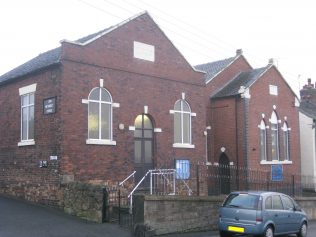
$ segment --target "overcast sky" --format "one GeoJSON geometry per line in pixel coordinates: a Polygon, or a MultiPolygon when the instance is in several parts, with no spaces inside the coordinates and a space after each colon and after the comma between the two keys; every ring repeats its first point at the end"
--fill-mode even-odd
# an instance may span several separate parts
{"type": "Polygon", "coordinates": [[[234,56],[236,49],[243,48],[244,55],[254,68],[266,66],[270,58],[274,58],[281,73],[296,93],[306,82],[308,77],[316,82],[316,2],[311,0],[190,0],[68,0],[12,0],[8,1],[1,1],[0,6],[0,41],[0,75],[10,70],[43,52],[59,46],[62,39],[74,40],[116,24],[143,11],[147,10],[162,29],[189,62],[193,65],[214,61],[234,56]]]}

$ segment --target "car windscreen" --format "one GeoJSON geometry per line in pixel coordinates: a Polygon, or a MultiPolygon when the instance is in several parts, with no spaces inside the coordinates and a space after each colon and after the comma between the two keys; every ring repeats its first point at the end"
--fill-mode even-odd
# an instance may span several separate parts
{"type": "Polygon", "coordinates": [[[223,205],[225,207],[232,207],[250,209],[256,209],[256,211],[259,207],[259,197],[258,195],[246,194],[230,194],[225,201],[223,205]]]}

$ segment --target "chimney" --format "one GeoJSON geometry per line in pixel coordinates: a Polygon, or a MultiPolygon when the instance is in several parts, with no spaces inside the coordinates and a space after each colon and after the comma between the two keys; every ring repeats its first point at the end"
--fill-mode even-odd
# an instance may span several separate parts
{"type": "Polygon", "coordinates": [[[268,65],[274,65],[274,59],[272,58],[270,58],[268,62],[268,65]]]}
{"type": "Polygon", "coordinates": [[[237,49],[236,52],[236,56],[242,55],[243,53],[242,49],[237,49]]]}
{"type": "Polygon", "coordinates": [[[303,86],[303,90],[304,89],[316,88],[316,85],[314,88],[314,84],[311,83],[311,78],[308,78],[307,83],[307,84],[303,86]]]}
{"type": "Polygon", "coordinates": [[[308,102],[313,104],[316,105],[316,86],[315,84],[311,82],[311,78],[308,78],[307,81],[307,85],[306,83],[300,91],[300,96],[302,101],[308,102]]]}

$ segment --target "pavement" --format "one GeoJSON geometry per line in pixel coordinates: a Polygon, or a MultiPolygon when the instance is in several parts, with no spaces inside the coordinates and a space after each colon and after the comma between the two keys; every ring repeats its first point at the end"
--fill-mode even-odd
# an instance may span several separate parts
{"type": "Polygon", "coordinates": [[[0,237],[102,237],[132,237],[131,231],[127,229],[121,228],[118,224],[104,223],[100,224],[86,221],[76,217],[68,215],[61,210],[34,204],[24,201],[12,199],[0,196],[0,237]]]}
{"type": "MultiPolygon", "coordinates": [[[[102,237],[134,237],[130,230],[121,227],[115,223],[104,223],[100,224],[83,220],[77,217],[65,214],[62,210],[36,204],[21,200],[0,196],[0,237],[102,237]]],[[[218,232],[214,231],[208,231],[206,232],[199,232],[175,234],[162,235],[162,237],[214,237],[218,236],[218,232]]]]}
{"type": "MultiPolygon", "coordinates": [[[[133,235],[129,229],[125,229],[114,223],[104,223],[100,224],[83,220],[77,217],[66,214],[61,210],[24,201],[0,196],[0,237],[133,237],[133,235]]],[[[204,232],[199,232],[183,233],[162,235],[161,237],[219,237],[218,231],[206,231],[204,232]]],[[[309,236],[316,236],[316,221],[309,221],[309,236]]]]}

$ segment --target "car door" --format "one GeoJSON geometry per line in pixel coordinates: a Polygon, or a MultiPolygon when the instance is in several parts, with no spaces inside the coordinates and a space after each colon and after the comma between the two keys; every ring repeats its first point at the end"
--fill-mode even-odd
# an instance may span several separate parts
{"type": "Polygon", "coordinates": [[[286,229],[285,227],[286,223],[286,216],[284,212],[283,206],[280,195],[275,194],[266,198],[265,202],[266,210],[266,214],[267,218],[271,220],[275,225],[275,233],[277,234],[284,233],[286,229]]]}
{"type": "Polygon", "coordinates": [[[284,210],[286,214],[286,230],[288,230],[290,232],[295,232],[299,230],[300,226],[301,213],[300,212],[295,210],[295,206],[293,200],[289,197],[285,195],[281,195],[281,199],[284,207],[284,210]]]}

